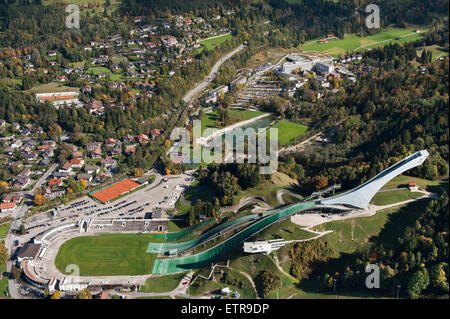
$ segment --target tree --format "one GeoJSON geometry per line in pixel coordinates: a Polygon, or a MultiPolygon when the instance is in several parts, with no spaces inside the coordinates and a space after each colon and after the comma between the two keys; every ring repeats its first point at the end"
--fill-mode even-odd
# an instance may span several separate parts
{"type": "Polygon", "coordinates": [[[11,269],[11,273],[13,276],[15,280],[19,280],[21,276],[21,272],[20,268],[16,267],[18,266],[13,266],[11,269]]]}
{"type": "Polygon", "coordinates": [[[34,200],[34,204],[37,206],[42,206],[44,204],[44,200],[45,200],[42,194],[35,194],[34,200]]]}
{"type": "Polygon", "coordinates": [[[261,271],[259,274],[259,280],[261,285],[262,291],[264,297],[266,296],[272,291],[280,288],[281,284],[281,277],[277,274],[271,271],[261,271]]]}
{"type": "Polygon", "coordinates": [[[84,289],[80,291],[74,296],[74,299],[92,299],[92,294],[88,291],[90,290],[84,289]]]}
{"type": "Polygon", "coordinates": [[[19,231],[21,235],[23,235],[27,234],[27,231],[24,225],[25,224],[21,224],[20,226],[20,230],[19,231]]]}
{"type": "Polygon", "coordinates": [[[407,291],[410,297],[414,299],[418,298],[421,292],[426,289],[429,285],[430,284],[430,280],[428,272],[426,268],[423,268],[414,273],[408,282],[407,287],[407,291]]]}
{"type": "Polygon", "coordinates": [[[61,294],[59,290],[56,290],[52,295],[50,298],[51,299],[59,299],[61,298],[61,294]]]}

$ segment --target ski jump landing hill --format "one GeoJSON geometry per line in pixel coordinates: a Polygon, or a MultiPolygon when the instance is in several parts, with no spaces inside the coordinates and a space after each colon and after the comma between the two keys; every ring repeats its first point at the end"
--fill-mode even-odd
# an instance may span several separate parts
{"type": "MultiPolygon", "coordinates": [[[[246,240],[267,227],[291,215],[299,213],[313,208],[318,205],[323,206],[348,206],[359,209],[366,209],[370,201],[383,185],[400,174],[423,163],[429,154],[427,150],[422,150],[407,157],[383,171],[365,183],[345,193],[328,198],[315,201],[297,203],[284,207],[273,213],[265,217],[259,219],[246,228],[217,245],[207,250],[188,256],[175,258],[157,259],[155,261],[152,274],[167,274],[180,272],[201,267],[207,265],[237,247],[246,240]]],[[[148,252],[158,250],[163,251],[173,247],[168,246],[161,249],[163,247],[149,247],[148,252]]]]}

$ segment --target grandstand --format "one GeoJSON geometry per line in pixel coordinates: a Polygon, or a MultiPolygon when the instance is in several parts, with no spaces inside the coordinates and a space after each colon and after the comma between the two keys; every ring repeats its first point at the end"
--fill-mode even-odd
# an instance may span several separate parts
{"type": "Polygon", "coordinates": [[[90,196],[98,200],[103,203],[108,203],[112,200],[120,196],[128,193],[142,185],[137,183],[130,179],[126,178],[118,182],[106,187],[93,192],[89,193],[90,196]]]}
{"type": "Polygon", "coordinates": [[[97,233],[126,233],[149,232],[167,232],[168,219],[139,220],[117,219],[93,219],[89,225],[88,232],[97,233]]]}

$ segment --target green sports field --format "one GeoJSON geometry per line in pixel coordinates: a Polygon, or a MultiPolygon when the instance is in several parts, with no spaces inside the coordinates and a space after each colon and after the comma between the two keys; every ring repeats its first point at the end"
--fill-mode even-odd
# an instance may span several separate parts
{"type": "Polygon", "coordinates": [[[272,128],[277,128],[278,130],[278,137],[279,145],[282,146],[290,144],[292,142],[298,137],[302,135],[308,130],[307,126],[288,121],[284,120],[283,120],[279,122],[272,128]]]}
{"type": "Polygon", "coordinates": [[[64,243],[60,248],[55,260],[55,265],[61,272],[65,273],[66,266],[70,264],[77,264],[80,268],[80,275],[84,276],[107,275],[142,275],[151,273],[153,266],[155,255],[146,253],[147,246],[150,241],[155,241],[152,234],[144,234],[140,235],[132,234],[103,234],[99,236],[85,236],[72,239],[64,243]]]}
{"type": "Polygon", "coordinates": [[[417,27],[421,30],[420,34],[415,32],[416,27],[410,27],[408,28],[388,28],[377,34],[372,36],[360,37],[354,34],[346,34],[343,39],[329,40],[328,43],[318,43],[319,38],[305,42],[300,48],[305,51],[314,51],[321,52],[336,57],[340,54],[344,56],[347,51],[361,51],[390,43],[401,43],[414,41],[420,38],[422,38],[425,30],[421,27],[417,27]],[[395,40],[395,37],[400,37],[400,40],[395,40]]]}

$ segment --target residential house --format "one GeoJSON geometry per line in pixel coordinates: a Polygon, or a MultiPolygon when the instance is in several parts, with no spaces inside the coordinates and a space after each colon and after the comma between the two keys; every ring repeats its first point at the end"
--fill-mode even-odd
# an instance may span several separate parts
{"type": "Polygon", "coordinates": [[[94,159],[98,159],[102,157],[102,153],[101,149],[96,149],[90,152],[90,157],[94,159]]]}
{"type": "Polygon", "coordinates": [[[117,164],[116,160],[113,159],[109,157],[105,158],[107,159],[103,159],[102,158],[101,163],[102,168],[110,170],[116,169],[115,168],[117,164]]]}
{"type": "Polygon", "coordinates": [[[49,180],[48,184],[50,187],[61,186],[62,186],[63,182],[61,179],[59,179],[53,178],[49,180]]]}
{"type": "Polygon", "coordinates": [[[50,189],[52,188],[46,188],[43,193],[43,197],[47,198],[47,199],[51,200],[55,198],[63,196],[65,193],[66,192],[64,188],[50,189]]]}
{"type": "Polygon", "coordinates": [[[17,203],[21,201],[23,197],[21,193],[19,192],[14,192],[12,193],[7,193],[3,194],[2,198],[2,202],[4,203],[8,203],[12,202],[17,203]]]}
{"type": "Polygon", "coordinates": [[[95,174],[93,173],[97,174],[100,170],[101,169],[97,166],[93,165],[86,165],[84,169],[85,173],[90,174],[95,174]]]}
{"type": "Polygon", "coordinates": [[[80,179],[87,181],[87,182],[91,182],[93,178],[91,174],[85,174],[81,173],[77,175],[77,180],[82,180],[80,179]]]}
{"type": "Polygon", "coordinates": [[[72,170],[72,164],[68,161],[66,162],[60,167],[58,171],[61,172],[66,173],[70,173],[72,170]]]}
{"type": "Polygon", "coordinates": [[[100,148],[102,144],[102,142],[89,142],[91,143],[87,143],[86,148],[88,151],[92,151],[100,148]]]}
{"type": "Polygon", "coordinates": [[[137,136],[137,138],[139,142],[139,143],[143,144],[141,143],[145,143],[149,141],[149,137],[145,134],[141,134],[137,136]]]}
{"type": "Polygon", "coordinates": [[[71,163],[73,168],[81,168],[84,164],[84,159],[74,159],[70,160],[70,162],[71,163]]]}

